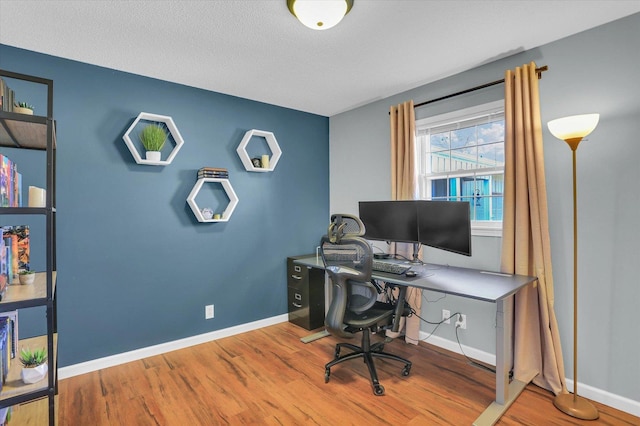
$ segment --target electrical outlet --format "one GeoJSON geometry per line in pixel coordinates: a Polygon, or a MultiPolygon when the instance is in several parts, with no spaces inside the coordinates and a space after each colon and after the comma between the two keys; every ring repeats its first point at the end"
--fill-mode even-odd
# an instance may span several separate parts
{"type": "Polygon", "coordinates": [[[446,325],[451,323],[450,318],[450,311],[448,310],[443,309],[442,312],[442,319],[446,325]]]}
{"type": "Polygon", "coordinates": [[[466,315],[464,314],[460,314],[458,315],[458,319],[456,322],[456,328],[466,329],[467,327],[467,322],[466,315]]]}
{"type": "Polygon", "coordinates": [[[214,318],[214,305],[206,305],[205,308],[205,319],[210,319],[214,318]]]}

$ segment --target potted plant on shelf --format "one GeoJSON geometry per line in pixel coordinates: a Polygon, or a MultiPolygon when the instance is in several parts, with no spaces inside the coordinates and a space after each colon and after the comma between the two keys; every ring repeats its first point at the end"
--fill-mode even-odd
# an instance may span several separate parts
{"type": "Polygon", "coordinates": [[[13,112],[30,115],[33,115],[33,106],[25,102],[18,102],[20,103],[15,103],[13,110],[13,112]]]}
{"type": "Polygon", "coordinates": [[[160,161],[161,157],[161,151],[167,139],[168,134],[165,128],[158,124],[149,124],[140,133],[139,137],[146,151],[146,159],[152,161],[160,161]]]}
{"type": "Polygon", "coordinates": [[[20,361],[23,366],[21,373],[21,377],[24,383],[29,384],[36,383],[41,380],[46,376],[48,370],[47,365],[47,353],[44,348],[33,350],[33,351],[27,348],[22,348],[20,355],[20,361]]]}
{"type": "Polygon", "coordinates": [[[27,270],[23,270],[18,273],[19,280],[20,284],[26,285],[30,284],[34,284],[33,283],[35,279],[35,272],[33,271],[27,270]]]}

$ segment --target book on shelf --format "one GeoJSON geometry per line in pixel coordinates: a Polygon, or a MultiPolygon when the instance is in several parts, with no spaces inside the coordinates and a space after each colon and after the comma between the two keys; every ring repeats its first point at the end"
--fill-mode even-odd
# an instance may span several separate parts
{"type": "Polygon", "coordinates": [[[9,324],[6,318],[0,322],[0,363],[1,365],[0,370],[2,374],[2,384],[6,383],[6,379],[9,371],[10,358],[9,337],[9,324]]]}
{"type": "Polygon", "coordinates": [[[9,345],[10,353],[9,359],[14,359],[18,354],[18,344],[19,340],[18,333],[18,310],[8,311],[0,313],[0,323],[7,321],[9,328],[9,345]]]}
{"type": "Polygon", "coordinates": [[[15,92],[8,86],[3,78],[0,78],[0,105],[2,111],[11,112],[15,109],[13,107],[15,100],[15,92]]]}
{"type": "Polygon", "coordinates": [[[22,177],[18,170],[17,164],[3,154],[0,154],[0,207],[22,207],[22,177]]]}
{"type": "Polygon", "coordinates": [[[19,272],[30,269],[30,256],[29,227],[26,225],[18,225],[16,226],[6,226],[0,227],[2,238],[0,245],[0,292],[6,285],[17,281],[19,272]]]}
{"type": "Polygon", "coordinates": [[[230,178],[228,174],[220,173],[198,173],[197,177],[198,179],[207,178],[211,178],[226,179],[230,178]]]}
{"type": "Polygon", "coordinates": [[[224,168],[207,167],[203,167],[199,169],[199,171],[203,171],[218,172],[228,172],[228,169],[224,168]]]}
{"type": "Polygon", "coordinates": [[[225,168],[203,167],[198,170],[197,177],[198,179],[205,178],[211,178],[228,179],[229,175],[228,170],[225,168]]]}

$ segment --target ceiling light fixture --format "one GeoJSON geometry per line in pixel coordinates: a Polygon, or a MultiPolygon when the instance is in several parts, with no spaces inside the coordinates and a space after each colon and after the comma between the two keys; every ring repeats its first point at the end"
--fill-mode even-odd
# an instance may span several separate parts
{"type": "Polygon", "coordinates": [[[333,27],[338,24],[353,6],[354,0],[287,0],[287,5],[291,13],[304,25],[309,28],[316,30],[325,30],[333,27]]]}

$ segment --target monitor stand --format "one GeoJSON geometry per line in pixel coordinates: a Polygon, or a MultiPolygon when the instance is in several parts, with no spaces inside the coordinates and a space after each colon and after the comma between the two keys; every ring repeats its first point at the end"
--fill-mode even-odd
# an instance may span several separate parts
{"type": "Polygon", "coordinates": [[[421,245],[421,243],[413,243],[413,258],[411,261],[412,264],[420,264],[424,263],[419,259],[419,252],[421,245]]]}

